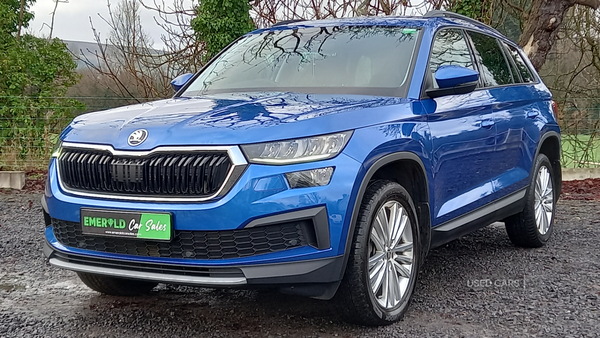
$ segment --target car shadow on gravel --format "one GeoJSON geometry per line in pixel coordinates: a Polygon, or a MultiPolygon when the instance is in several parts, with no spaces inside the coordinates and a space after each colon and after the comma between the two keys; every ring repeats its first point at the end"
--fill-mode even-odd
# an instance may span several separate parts
{"type": "Polygon", "coordinates": [[[80,315],[79,321],[102,327],[114,322],[116,316],[123,327],[141,333],[145,331],[151,335],[163,330],[157,323],[168,323],[169,336],[208,336],[265,337],[271,335],[277,336],[294,333],[304,336],[318,335],[328,332],[337,332],[342,333],[347,325],[337,316],[332,303],[301,297],[282,294],[274,290],[265,289],[257,290],[211,289],[166,285],[160,284],[149,296],[137,297],[114,297],[97,294],[89,298],[87,306],[80,315]],[[147,325],[148,320],[153,324],[147,325]]]}

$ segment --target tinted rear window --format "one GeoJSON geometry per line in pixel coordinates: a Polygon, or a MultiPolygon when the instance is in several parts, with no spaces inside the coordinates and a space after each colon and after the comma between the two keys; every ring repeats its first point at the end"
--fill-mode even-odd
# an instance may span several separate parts
{"type": "Polygon", "coordinates": [[[531,82],[535,82],[535,79],[532,74],[527,65],[520,54],[517,50],[517,49],[511,46],[507,46],[510,54],[514,61],[523,81],[523,82],[527,83],[531,82]]]}

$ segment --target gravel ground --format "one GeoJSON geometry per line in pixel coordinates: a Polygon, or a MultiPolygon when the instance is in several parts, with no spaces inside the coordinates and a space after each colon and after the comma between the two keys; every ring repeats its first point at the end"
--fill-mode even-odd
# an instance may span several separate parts
{"type": "Polygon", "coordinates": [[[600,330],[600,214],[599,201],[561,200],[558,205],[555,233],[546,247],[538,249],[520,249],[511,245],[502,225],[497,223],[432,251],[421,271],[419,283],[410,308],[403,321],[387,327],[367,328],[347,324],[338,317],[332,303],[284,295],[271,291],[217,290],[159,285],[149,296],[130,298],[105,296],[87,289],[73,273],[49,266],[42,257],[43,225],[39,194],[21,194],[0,194],[0,337],[345,337],[536,337],[598,337],[600,330]]]}

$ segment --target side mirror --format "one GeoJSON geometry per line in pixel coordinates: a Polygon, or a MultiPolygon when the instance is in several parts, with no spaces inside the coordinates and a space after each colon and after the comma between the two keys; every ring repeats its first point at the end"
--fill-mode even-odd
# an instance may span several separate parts
{"type": "Polygon", "coordinates": [[[435,79],[439,87],[440,88],[430,89],[426,91],[427,95],[432,98],[457,94],[465,94],[471,92],[476,88],[479,77],[479,73],[476,71],[465,67],[453,65],[441,66],[435,73],[435,79]]]}
{"type": "Polygon", "coordinates": [[[179,91],[193,76],[195,74],[191,73],[187,73],[177,77],[170,82],[175,92],[179,91]]]}

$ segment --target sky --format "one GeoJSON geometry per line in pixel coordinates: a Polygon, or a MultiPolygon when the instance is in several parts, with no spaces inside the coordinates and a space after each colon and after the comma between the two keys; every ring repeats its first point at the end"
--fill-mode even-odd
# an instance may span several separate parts
{"type": "MultiPolygon", "coordinates": [[[[94,42],[94,36],[90,24],[90,18],[103,40],[109,35],[109,28],[98,15],[108,17],[107,0],[69,0],[65,3],[61,1],[58,6],[55,18],[53,37],[57,37],[64,40],[74,40],[79,41],[94,42]]],[[[51,23],[51,13],[54,9],[55,4],[55,0],[38,0],[30,9],[36,16],[29,26],[29,32],[36,36],[47,37],[50,32],[49,26],[51,23]]],[[[153,19],[154,13],[140,6],[141,12],[140,16],[143,28],[153,40],[155,48],[160,48],[162,45],[160,38],[162,31],[156,24],[153,19]]],[[[120,0],[111,0],[111,7],[114,9],[120,0]]],[[[173,2],[173,0],[164,0],[167,5],[173,2]]],[[[187,4],[191,4],[191,0],[186,0],[187,4]]],[[[151,4],[151,0],[146,2],[151,4]]]]}

